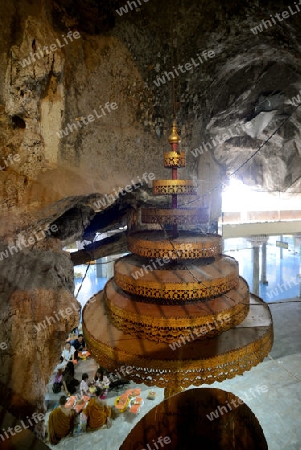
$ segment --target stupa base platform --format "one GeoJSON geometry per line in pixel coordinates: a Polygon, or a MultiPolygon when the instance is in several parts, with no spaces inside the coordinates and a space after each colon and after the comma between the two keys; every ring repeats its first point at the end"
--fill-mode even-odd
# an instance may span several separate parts
{"type": "Polygon", "coordinates": [[[179,304],[145,303],[143,298],[128,294],[119,288],[113,279],[108,282],[101,297],[105,303],[105,308],[112,324],[127,333],[158,342],[171,343],[181,338],[188,338],[192,334],[198,339],[211,338],[241,323],[247,315],[249,310],[249,289],[246,281],[241,278],[237,289],[232,289],[225,294],[214,298],[179,304]]]}
{"type": "Polygon", "coordinates": [[[179,340],[169,344],[163,343],[157,343],[125,333],[111,324],[105,310],[101,291],[86,303],[83,313],[83,332],[85,341],[95,360],[102,366],[113,372],[117,371],[136,383],[143,383],[149,386],[155,385],[162,388],[176,389],[180,386],[186,388],[192,385],[198,386],[228,379],[241,374],[260,363],[268,354],[272,347],[273,341],[273,330],[271,314],[268,305],[251,293],[249,314],[241,324],[211,339],[202,340],[194,339],[192,334],[189,338],[179,340]]]}

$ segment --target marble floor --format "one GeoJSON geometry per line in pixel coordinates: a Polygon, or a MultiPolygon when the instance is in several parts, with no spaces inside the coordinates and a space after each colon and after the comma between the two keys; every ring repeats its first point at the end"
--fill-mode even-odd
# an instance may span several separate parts
{"type": "MultiPolygon", "coordinates": [[[[267,285],[259,281],[259,296],[268,303],[294,297],[300,296],[301,290],[301,280],[298,276],[301,272],[301,249],[300,240],[292,236],[270,236],[267,243],[266,272],[267,285]],[[288,245],[287,249],[277,247],[275,243],[282,241],[288,245]]],[[[253,285],[253,264],[252,245],[246,238],[237,238],[233,239],[224,239],[224,253],[235,258],[239,263],[239,273],[248,283],[251,291],[254,292],[253,285]]],[[[262,246],[260,246],[259,263],[259,280],[262,280],[262,246]]]]}

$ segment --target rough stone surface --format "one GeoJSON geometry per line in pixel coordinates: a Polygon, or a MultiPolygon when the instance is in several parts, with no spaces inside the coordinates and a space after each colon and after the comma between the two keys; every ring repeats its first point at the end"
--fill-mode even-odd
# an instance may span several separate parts
{"type": "MultiPolygon", "coordinates": [[[[1,426],[3,426],[1,432],[4,439],[4,443],[1,437],[1,450],[20,450],[22,447],[22,450],[49,450],[49,448],[43,441],[38,439],[32,431],[27,428],[30,422],[24,422],[18,420],[11,414],[7,411],[0,405],[0,410],[1,426]],[[8,429],[11,428],[13,434],[10,435],[8,429]],[[4,431],[6,431],[8,438],[5,436],[4,431]]],[[[28,418],[32,421],[31,417],[28,418]]]]}
{"type": "MultiPolygon", "coordinates": [[[[299,112],[292,103],[300,88],[300,54],[298,16],[294,14],[284,21],[268,26],[256,35],[250,29],[286,7],[281,1],[268,4],[264,10],[254,1],[239,6],[232,1],[223,6],[218,2],[183,2],[175,8],[173,3],[154,0],[119,16],[115,11],[124,3],[111,0],[102,6],[92,0],[78,2],[77,7],[66,0],[58,3],[24,2],[19,10],[13,2],[3,16],[3,35],[9,37],[3,50],[7,53],[0,70],[7,75],[0,95],[3,100],[1,130],[6,143],[4,157],[10,152],[20,155],[20,161],[10,165],[0,175],[3,179],[2,203],[3,211],[35,209],[70,195],[80,195],[94,192],[109,193],[150,170],[158,177],[167,177],[167,171],[162,168],[162,153],[168,148],[167,139],[172,115],[171,74],[159,87],[153,82],[177,66],[194,61],[199,65],[191,70],[174,71],[174,96],[183,149],[187,151],[187,167],[180,175],[199,179],[201,196],[212,190],[225,172],[235,172],[283,121],[290,118],[256,156],[236,174],[247,183],[261,186],[269,190],[283,190],[293,185],[300,175],[299,112]],[[97,117],[107,102],[118,106],[101,118],[97,117]],[[207,143],[202,155],[194,157],[191,151],[207,143]],[[58,48],[47,55],[42,47],[56,44],[58,48]],[[66,36],[68,32],[79,32],[80,37],[71,41],[66,36]],[[274,116],[268,120],[263,117],[268,110],[274,116]],[[16,116],[25,122],[25,128],[21,128],[16,116]],[[58,133],[66,128],[66,136],[59,138],[58,133]],[[24,67],[19,63],[29,58],[30,63],[24,67]],[[253,121],[257,118],[259,125],[254,132],[253,121]],[[214,52],[214,57],[207,57],[210,50],[214,52]],[[38,59],[39,52],[46,55],[38,59]]],[[[206,199],[212,203],[212,217],[218,217],[220,209],[219,188],[206,199]]]]}
{"type": "MultiPolygon", "coordinates": [[[[39,250],[24,250],[13,254],[0,263],[0,306],[1,314],[0,341],[2,345],[0,352],[1,370],[0,390],[1,394],[1,404],[16,417],[21,419],[34,412],[45,412],[44,402],[45,390],[50,375],[57,362],[68,332],[78,324],[80,306],[73,296],[73,266],[68,255],[63,252],[39,250]]],[[[35,428],[35,432],[41,437],[44,433],[43,422],[39,422],[35,428]]]]}

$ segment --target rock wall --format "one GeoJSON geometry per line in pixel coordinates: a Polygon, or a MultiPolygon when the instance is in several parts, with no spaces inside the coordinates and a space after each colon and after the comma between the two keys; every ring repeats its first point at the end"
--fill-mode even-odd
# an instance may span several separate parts
{"type": "MultiPolygon", "coordinates": [[[[1,380],[0,384],[1,404],[15,416],[20,419],[32,414],[45,412],[44,397],[50,374],[56,365],[69,331],[78,325],[80,306],[73,296],[73,266],[70,261],[69,256],[54,248],[46,250],[23,249],[18,251],[18,246],[1,247],[1,255],[9,255],[0,262],[0,309],[1,313],[0,342],[1,380]]],[[[35,428],[36,433],[42,437],[44,433],[43,421],[39,421],[35,428]]]]}
{"type": "MultiPolygon", "coordinates": [[[[13,1],[2,17],[2,51],[5,56],[0,69],[5,76],[5,83],[1,85],[0,132],[4,159],[11,153],[20,158],[0,172],[2,184],[2,208],[5,212],[34,210],[70,195],[81,195],[95,192],[109,193],[148,171],[153,171],[157,178],[168,175],[162,167],[162,154],[168,147],[167,140],[174,108],[182,138],[182,149],[187,151],[188,166],[180,176],[200,179],[200,194],[208,191],[228,172],[234,172],[246,161],[285,119],[290,118],[253,159],[236,173],[244,182],[271,190],[282,190],[294,185],[300,174],[299,110],[294,112],[293,98],[298,94],[300,86],[300,56],[298,17],[296,12],[287,19],[264,26],[262,21],[286,9],[283,2],[268,3],[263,10],[255,1],[239,5],[234,0],[226,4],[182,1],[177,4],[155,0],[142,3],[136,10],[120,13],[121,1],[109,1],[103,6],[92,0],[77,2],[77,7],[67,0],[60,2],[23,2],[20,8],[13,1]],[[251,32],[259,24],[263,31],[251,32]],[[271,101],[276,92],[278,102],[271,101]]],[[[213,217],[220,215],[220,187],[211,198],[213,217]]]]}

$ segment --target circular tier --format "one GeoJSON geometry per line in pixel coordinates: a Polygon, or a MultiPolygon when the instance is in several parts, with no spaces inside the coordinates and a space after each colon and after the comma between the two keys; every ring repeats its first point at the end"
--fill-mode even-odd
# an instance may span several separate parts
{"type": "Polygon", "coordinates": [[[221,295],[238,286],[239,275],[238,264],[235,259],[228,256],[222,256],[208,265],[208,259],[204,259],[193,261],[187,261],[183,263],[172,262],[169,257],[161,259],[151,260],[130,254],[119,259],[115,262],[114,269],[114,279],[117,285],[126,292],[136,295],[145,297],[183,301],[194,299],[203,299],[221,295]]]}
{"type": "Polygon", "coordinates": [[[186,195],[192,195],[196,194],[197,190],[192,180],[153,180],[153,195],[179,194],[186,195]]]}
{"type": "Polygon", "coordinates": [[[128,247],[129,251],[139,256],[149,258],[161,258],[168,257],[171,259],[190,259],[211,257],[215,257],[221,254],[222,250],[222,237],[214,234],[201,235],[198,233],[179,231],[179,235],[177,238],[169,237],[167,232],[159,231],[154,231],[142,231],[133,233],[128,236],[128,247]]]}
{"type": "Polygon", "coordinates": [[[152,223],[164,225],[196,225],[200,223],[207,223],[209,220],[209,208],[188,209],[190,208],[179,208],[175,209],[163,208],[159,209],[155,208],[141,208],[141,219],[142,223],[152,223]]]}
{"type": "Polygon", "coordinates": [[[120,290],[112,278],[106,285],[103,296],[110,321],[117,327],[125,332],[140,338],[149,339],[158,342],[173,342],[179,339],[184,341],[191,336],[195,339],[202,339],[215,336],[237,325],[243,321],[248,313],[249,307],[249,289],[245,280],[240,279],[239,287],[211,300],[195,302],[183,305],[166,305],[137,302],[134,297],[120,290]]]}
{"type": "Polygon", "coordinates": [[[172,344],[156,343],[150,340],[136,338],[116,328],[110,321],[105,311],[102,291],[88,301],[83,311],[83,332],[85,341],[96,362],[110,371],[116,370],[127,376],[136,383],[144,383],[149,386],[168,387],[172,389],[180,386],[186,388],[192,385],[197,386],[227,379],[243,373],[259,363],[267,356],[272,347],[273,339],[273,333],[272,320],[268,305],[255,295],[251,295],[249,313],[241,324],[211,339],[201,340],[192,340],[186,344],[176,341],[172,344]]]}
{"type": "Polygon", "coordinates": [[[166,168],[179,167],[185,167],[186,163],[185,152],[181,152],[179,153],[175,151],[164,152],[164,165],[166,168]]]}

